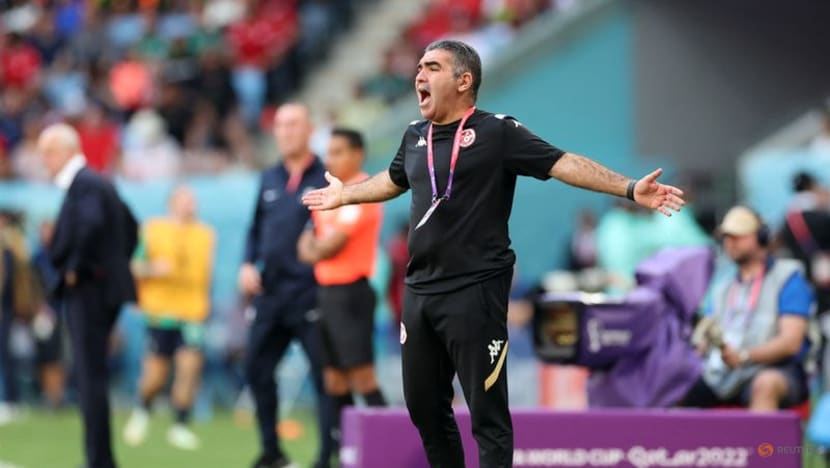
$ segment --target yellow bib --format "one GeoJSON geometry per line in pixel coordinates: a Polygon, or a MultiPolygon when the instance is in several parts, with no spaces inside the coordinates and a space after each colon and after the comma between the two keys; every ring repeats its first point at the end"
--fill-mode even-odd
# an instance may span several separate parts
{"type": "Polygon", "coordinates": [[[171,267],[170,274],[162,277],[143,278],[138,281],[139,306],[151,316],[159,318],[169,318],[186,321],[203,321],[207,316],[210,305],[210,295],[215,237],[212,228],[200,222],[183,224],[169,219],[159,218],[146,223],[143,230],[143,239],[147,261],[165,260],[171,267]]]}

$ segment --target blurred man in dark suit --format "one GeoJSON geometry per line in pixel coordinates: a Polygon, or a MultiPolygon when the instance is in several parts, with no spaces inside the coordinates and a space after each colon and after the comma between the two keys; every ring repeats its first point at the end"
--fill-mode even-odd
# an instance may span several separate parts
{"type": "Polygon", "coordinates": [[[129,267],[130,258],[137,241],[137,222],[128,208],[119,197],[112,184],[87,167],[85,157],[81,154],[78,133],[67,124],[56,124],[45,128],[38,139],[38,148],[50,176],[58,187],[66,192],[56,224],[51,250],[51,258],[59,276],[51,289],[62,301],[72,344],[84,433],[87,464],[88,468],[110,468],[115,466],[110,439],[110,413],[108,399],[108,376],[107,361],[109,335],[124,302],[135,300],[135,288],[129,267]]]}

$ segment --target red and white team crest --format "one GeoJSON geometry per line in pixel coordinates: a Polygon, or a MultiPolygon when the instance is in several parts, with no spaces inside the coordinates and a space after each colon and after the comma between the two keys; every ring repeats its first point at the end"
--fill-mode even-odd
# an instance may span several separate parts
{"type": "Polygon", "coordinates": [[[471,146],[475,142],[476,134],[474,129],[466,129],[462,131],[460,139],[459,146],[465,148],[471,146]]]}

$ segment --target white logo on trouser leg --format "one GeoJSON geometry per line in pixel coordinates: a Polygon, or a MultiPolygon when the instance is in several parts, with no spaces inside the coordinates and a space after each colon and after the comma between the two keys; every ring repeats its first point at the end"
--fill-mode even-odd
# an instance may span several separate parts
{"type": "Polygon", "coordinates": [[[493,364],[501,349],[501,347],[505,340],[492,340],[488,347],[490,359],[490,363],[493,364]]]}
{"type": "Polygon", "coordinates": [[[491,373],[484,381],[484,390],[487,391],[496,383],[504,363],[508,348],[508,342],[504,340],[492,340],[488,347],[491,364],[496,363],[491,373]],[[498,357],[498,361],[496,361],[496,357],[498,357]]]}

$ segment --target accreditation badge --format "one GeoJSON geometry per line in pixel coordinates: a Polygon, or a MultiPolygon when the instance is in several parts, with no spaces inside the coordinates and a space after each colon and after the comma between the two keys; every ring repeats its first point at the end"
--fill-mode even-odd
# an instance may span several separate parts
{"type": "Polygon", "coordinates": [[[429,209],[425,213],[421,219],[418,223],[415,228],[416,230],[423,226],[429,219],[440,204],[443,198],[436,198],[433,202],[429,209]]]}

